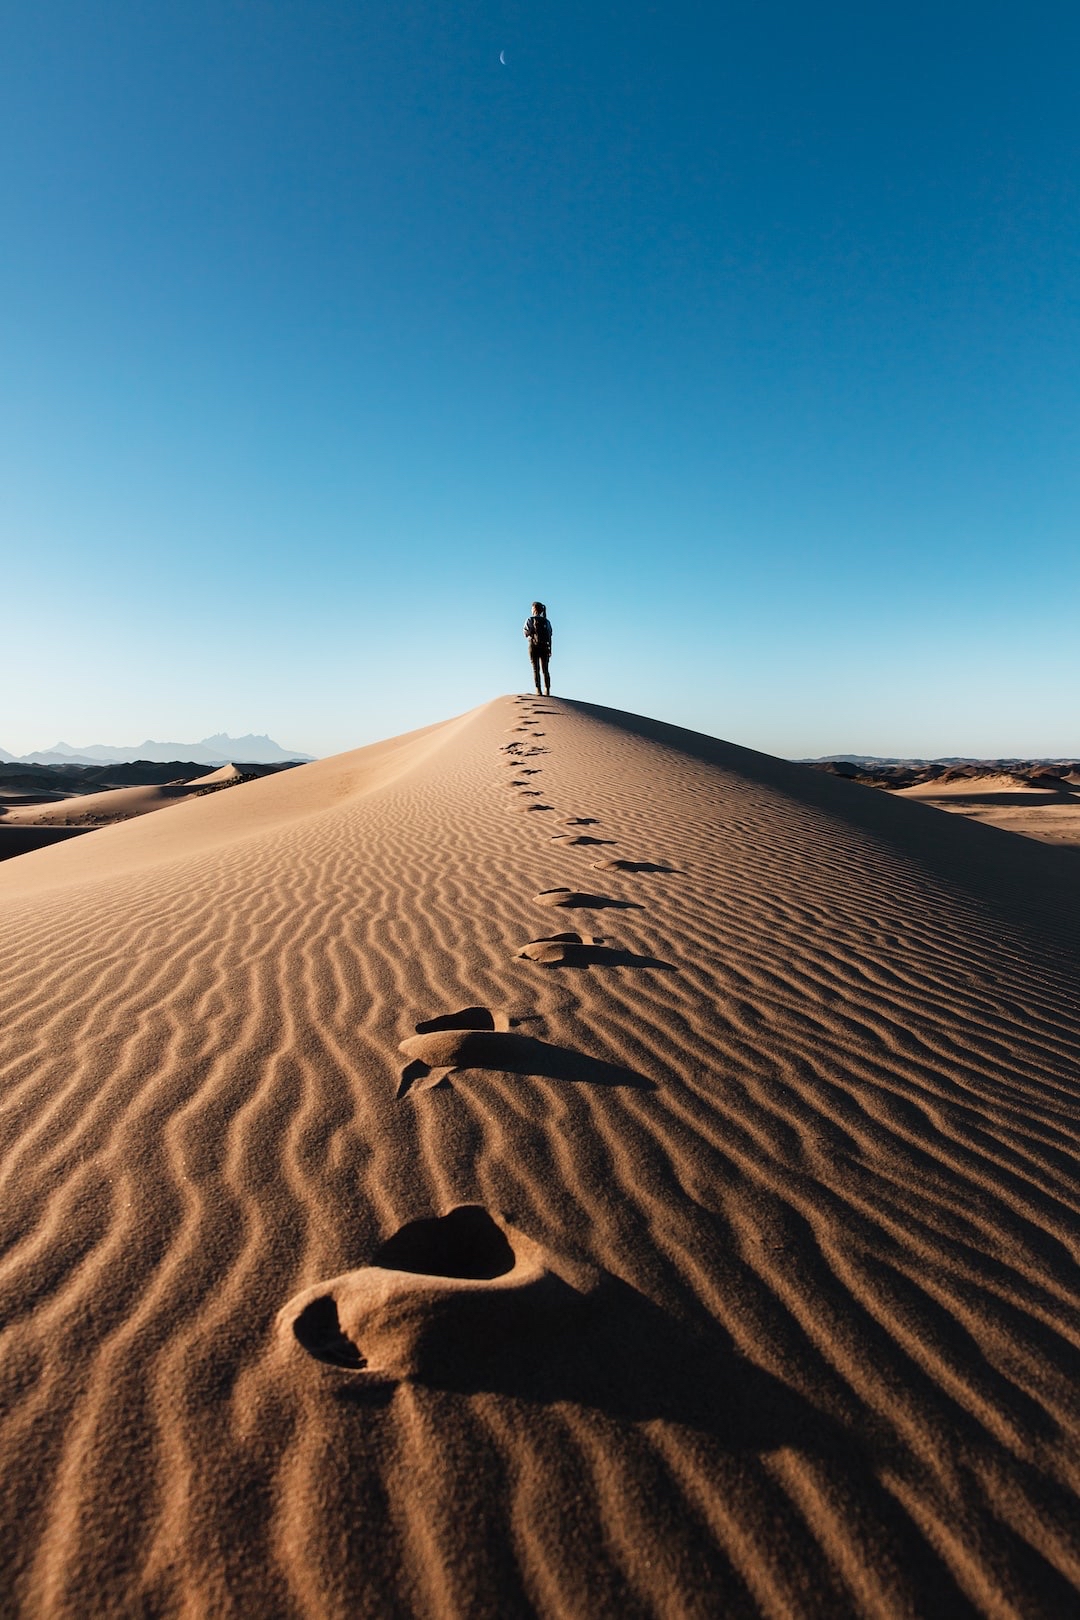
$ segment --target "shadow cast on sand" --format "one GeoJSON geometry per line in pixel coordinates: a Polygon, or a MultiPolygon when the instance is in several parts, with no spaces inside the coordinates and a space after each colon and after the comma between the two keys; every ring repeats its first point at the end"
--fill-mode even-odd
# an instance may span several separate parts
{"type": "MultiPolygon", "coordinates": [[[[1080,949],[1080,896],[1076,890],[1077,848],[1024,837],[961,814],[943,814],[936,806],[865,786],[663,722],[565,697],[560,701],[565,711],[595,718],[625,734],[652,741],[733,774],[736,779],[778,793],[800,811],[821,812],[872,837],[933,877],[966,892],[983,911],[1022,933],[1042,962],[1062,948],[1071,955],[1080,949]]],[[[993,795],[995,805],[1001,806],[1002,795],[993,795]]],[[[1057,796],[1040,794],[1040,803],[1057,796]]],[[[1062,802],[1076,803],[1072,795],[1062,802]]]]}
{"type": "MultiPolygon", "coordinates": [[[[627,1421],[663,1420],[710,1434],[729,1450],[759,1451],[791,1446],[815,1455],[828,1455],[849,1443],[842,1428],[779,1380],[735,1352],[723,1332],[689,1326],[662,1310],[621,1279],[604,1274],[591,1294],[571,1298],[568,1290],[551,1298],[549,1311],[532,1308],[501,1313],[498,1333],[446,1335],[429,1352],[429,1360],[415,1382],[460,1395],[496,1394],[539,1405],[571,1403],[627,1421]]],[[[340,1403],[362,1407],[385,1404],[392,1394],[384,1385],[349,1381],[335,1392],[340,1403]]]]}
{"type": "MultiPolygon", "coordinates": [[[[678,869],[663,863],[648,861],[639,861],[617,858],[609,858],[593,863],[596,870],[609,870],[632,874],[677,873],[678,869]]],[[[593,842],[604,842],[598,839],[593,842]]]]}
{"type": "Polygon", "coordinates": [[[509,1015],[503,1009],[493,1009],[483,1006],[470,1006],[465,1008],[418,1022],[414,1027],[417,1034],[428,1034],[446,1031],[496,1031],[505,1032],[510,1029],[509,1015]]]}
{"type": "Polygon", "coordinates": [[[470,1069],[583,1084],[655,1089],[655,1082],[630,1069],[571,1048],[552,1045],[530,1035],[487,1029],[457,1029],[418,1034],[400,1043],[399,1050],[411,1060],[403,1071],[397,1095],[399,1100],[413,1090],[427,1090],[448,1083],[450,1075],[470,1069]]]}
{"type": "Polygon", "coordinates": [[[346,1375],[333,1392],[339,1404],[362,1410],[386,1405],[403,1382],[462,1396],[494,1394],[537,1405],[575,1404],[630,1422],[666,1421],[709,1434],[728,1450],[762,1451],[788,1446],[824,1456],[852,1443],[844,1428],[772,1375],[736,1352],[727,1333],[704,1313],[695,1322],[677,1318],[620,1278],[587,1261],[552,1253],[517,1227],[512,1217],[465,1204],[438,1216],[411,1220],[378,1247],[367,1265],[304,1289],[278,1315],[281,1342],[346,1375]]]}
{"type": "Polygon", "coordinates": [[[570,909],[602,910],[607,909],[644,909],[639,903],[619,899],[609,896],[566,888],[558,888],[542,891],[534,897],[537,902],[546,906],[570,909]]]}
{"type": "Polygon", "coordinates": [[[674,972],[679,971],[676,965],[656,958],[642,955],[620,948],[555,936],[530,942],[516,953],[517,958],[534,961],[546,966],[563,966],[575,968],[606,967],[651,968],[674,972]]]}

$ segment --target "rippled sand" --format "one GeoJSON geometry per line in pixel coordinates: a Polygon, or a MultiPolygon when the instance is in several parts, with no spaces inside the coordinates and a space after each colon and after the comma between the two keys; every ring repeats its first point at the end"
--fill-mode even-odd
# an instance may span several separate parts
{"type": "Polygon", "coordinates": [[[3,863],[0,1070],[0,1582],[5,1612],[33,1615],[391,1616],[1046,1615],[1071,1613],[1077,1573],[1077,1099],[1080,1050],[1080,871],[1073,851],[1054,849],[659,723],[567,701],[504,698],[447,724],[183,804],[3,863]]]}

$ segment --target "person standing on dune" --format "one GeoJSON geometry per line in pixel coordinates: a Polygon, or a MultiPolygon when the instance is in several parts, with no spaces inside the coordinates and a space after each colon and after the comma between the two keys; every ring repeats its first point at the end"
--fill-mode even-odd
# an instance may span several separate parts
{"type": "Polygon", "coordinates": [[[550,682],[549,663],[552,640],[552,627],[546,613],[546,607],[542,602],[533,601],[531,615],[525,622],[523,629],[528,645],[537,695],[541,695],[541,673],[544,681],[545,695],[550,695],[550,682]]]}

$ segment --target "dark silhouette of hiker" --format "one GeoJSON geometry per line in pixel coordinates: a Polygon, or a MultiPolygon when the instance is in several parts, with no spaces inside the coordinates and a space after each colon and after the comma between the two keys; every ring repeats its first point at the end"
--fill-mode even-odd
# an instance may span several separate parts
{"type": "Polygon", "coordinates": [[[552,626],[546,615],[546,606],[541,602],[535,600],[532,604],[532,613],[524,625],[524,635],[528,644],[537,695],[541,695],[541,674],[544,682],[545,695],[550,695],[550,682],[549,663],[552,640],[552,626]]]}

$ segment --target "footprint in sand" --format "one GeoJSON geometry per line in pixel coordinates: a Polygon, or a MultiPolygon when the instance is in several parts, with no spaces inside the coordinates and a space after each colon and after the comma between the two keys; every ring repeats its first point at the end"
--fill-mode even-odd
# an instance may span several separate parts
{"type": "Polygon", "coordinates": [[[541,892],[534,896],[535,902],[550,907],[593,909],[643,909],[638,903],[601,895],[559,887],[541,892]]]}
{"type": "Polygon", "coordinates": [[[553,806],[546,804],[534,804],[517,805],[517,809],[522,812],[549,812],[553,810],[553,806]]]}
{"type": "Polygon", "coordinates": [[[589,846],[614,846],[616,840],[599,838],[588,835],[580,835],[572,838],[566,833],[555,835],[567,839],[568,847],[589,846]]]}
{"type": "Polygon", "coordinates": [[[399,1100],[409,1094],[447,1086],[451,1075],[460,1070],[481,1070],[581,1083],[652,1088],[652,1082],[633,1071],[570,1048],[563,1048],[511,1029],[506,1013],[483,1008],[469,1008],[416,1025],[416,1034],[399,1043],[399,1051],[410,1060],[402,1073],[397,1095],[399,1100]]]}
{"type": "MultiPolygon", "coordinates": [[[[503,1010],[477,1006],[473,1006],[418,1022],[415,1026],[415,1039],[452,1032],[460,1035],[464,1032],[489,1033],[505,1033],[510,1031],[509,1015],[503,1010]]],[[[414,1065],[404,1071],[398,1093],[399,1100],[409,1089],[424,1090],[433,1089],[443,1083],[453,1065],[433,1068],[429,1065],[414,1065]],[[415,1067],[416,1074],[409,1072],[415,1067]],[[429,1072],[421,1072],[421,1067],[429,1072]]]]}
{"type": "Polygon", "coordinates": [[[565,821],[565,825],[570,826],[591,826],[600,824],[597,818],[577,816],[569,818],[565,821]]]}
{"type": "Polygon", "coordinates": [[[503,1010],[477,1006],[472,1006],[419,1022],[413,1027],[418,1035],[454,1030],[483,1030],[499,1032],[510,1030],[510,1016],[503,1010]]]}
{"type": "Polygon", "coordinates": [[[501,1215],[493,1215],[479,1205],[460,1205],[437,1217],[411,1221],[377,1249],[369,1264],[314,1285],[293,1297],[278,1315],[279,1338],[286,1347],[300,1346],[314,1359],[351,1372],[357,1382],[379,1384],[409,1378],[442,1382],[467,1376],[492,1353],[503,1359],[511,1339],[565,1322],[568,1330],[575,1311],[598,1290],[601,1275],[588,1265],[555,1258],[501,1215]]]}
{"type": "MultiPolygon", "coordinates": [[[[647,861],[636,861],[617,858],[606,858],[592,863],[593,869],[616,871],[635,874],[656,873],[676,873],[678,869],[666,864],[647,861]]],[[[604,842],[601,840],[576,840],[573,842],[604,842]]]]}
{"type": "Polygon", "coordinates": [[[640,955],[618,948],[605,945],[601,937],[571,933],[563,933],[530,941],[515,954],[517,958],[526,959],[547,966],[589,967],[594,966],[650,968],[676,971],[674,965],[655,958],[640,955]]]}

